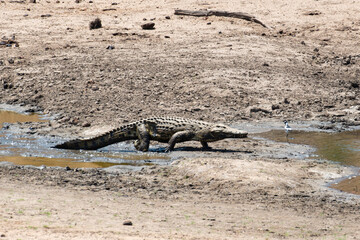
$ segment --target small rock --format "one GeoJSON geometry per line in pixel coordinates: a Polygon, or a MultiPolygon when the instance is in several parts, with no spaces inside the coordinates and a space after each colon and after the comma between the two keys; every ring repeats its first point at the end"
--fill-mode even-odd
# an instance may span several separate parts
{"type": "Polygon", "coordinates": [[[322,12],[315,10],[311,10],[313,11],[308,11],[304,13],[304,15],[315,16],[316,15],[320,15],[321,13],[322,12]]]}
{"type": "Polygon", "coordinates": [[[276,104],[274,104],[271,106],[272,110],[275,110],[280,109],[280,106],[276,104]]]}
{"type": "Polygon", "coordinates": [[[268,114],[272,112],[266,109],[257,107],[252,107],[254,108],[250,108],[250,113],[262,112],[268,114]]]}
{"type": "Polygon", "coordinates": [[[131,226],[134,224],[129,220],[127,220],[123,222],[123,225],[131,226]]]}
{"type": "Polygon", "coordinates": [[[156,28],[154,28],[155,24],[156,23],[150,22],[148,23],[144,23],[146,24],[141,25],[142,29],[147,30],[152,30],[156,28]]]}
{"type": "Polygon", "coordinates": [[[82,127],[90,127],[91,125],[91,123],[87,122],[83,124],[82,127]]]}
{"type": "Polygon", "coordinates": [[[263,63],[263,66],[269,67],[269,64],[267,63],[263,63]]]}
{"type": "Polygon", "coordinates": [[[65,169],[66,171],[70,171],[72,169],[68,166],[66,166],[65,169]]]}
{"type": "Polygon", "coordinates": [[[111,50],[115,49],[115,46],[110,45],[105,49],[111,50]]]}
{"type": "Polygon", "coordinates": [[[166,16],[165,19],[171,19],[170,16],[166,16]]]}
{"type": "Polygon", "coordinates": [[[211,25],[213,23],[209,22],[208,21],[207,25],[211,25]]]}
{"type": "Polygon", "coordinates": [[[53,15],[49,14],[45,14],[41,15],[41,17],[46,18],[47,17],[51,17],[53,15]]]}
{"type": "Polygon", "coordinates": [[[98,18],[94,19],[96,20],[90,22],[89,26],[90,30],[95,29],[101,28],[102,26],[101,20],[98,18]]]}
{"type": "Polygon", "coordinates": [[[36,0],[29,0],[29,3],[36,3],[36,0]]]}
{"type": "Polygon", "coordinates": [[[166,38],[170,38],[170,36],[166,36],[168,35],[164,36],[166,38]]]}
{"type": "Polygon", "coordinates": [[[0,237],[6,237],[6,235],[5,234],[1,234],[0,237]]]}
{"type": "Polygon", "coordinates": [[[351,88],[359,88],[359,83],[355,82],[351,82],[351,86],[350,84],[351,88]]]}
{"type": "Polygon", "coordinates": [[[284,98],[283,102],[286,104],[290,104],[290,101],[286,98],[284,98]]]}

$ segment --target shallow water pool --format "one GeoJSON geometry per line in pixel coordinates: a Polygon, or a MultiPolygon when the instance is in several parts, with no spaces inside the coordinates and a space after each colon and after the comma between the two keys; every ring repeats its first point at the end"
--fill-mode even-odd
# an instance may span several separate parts
{"type": "Polygon", "coordinates": [[[52,166],[76,168],[103,168],[117,165],[118,166],[136,167],[157,164],[165,165],[170,163],[170,157],[165,154],[152,152],[146,153],[141,153],[134,151],[133,146],[125,143],[118,143],[124,146],[113,145],[97,151],[71,150],[53,149],[51,147],[64,140],[41,136],[32,136],[34,135],[14,131],[10,128],[2,127],[5,123],[28,122],[46,122],[46,119],[42,119],[41,115],[17,113],[12,111],[0,111],[0,124],[1,128],[0,133],[0,161],[7,162],[11,162],[17,165],[48,166],[52,166]]]}
{"type": "MultiPolygon", "coordinates": [[[[322,132],[292,131],[290,131],[287,135],[284,130],[271,130],[271,131],[259,134],[259,136],[275,141],[309,145],[315,147],[316,149],[312,158],[317,158],[329,160],[341,163],[342,164],[360,167],[360,130],[340,132],[336,133],[322,132]]],[[[355,194],[360,194],[360,176],[354,176],[338,183],[332,184],[332,187],[339,190],[355,194]]]]}

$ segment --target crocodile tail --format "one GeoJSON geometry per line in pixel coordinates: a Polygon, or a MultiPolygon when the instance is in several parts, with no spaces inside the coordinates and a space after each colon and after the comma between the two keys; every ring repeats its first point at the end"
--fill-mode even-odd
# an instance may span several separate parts
{"type": "Polygon", "coordinates": [[[63,149],[78,149],[95,150],[115,143],[127,140],[130,140],[134,138],[128,136],[130,135],[124,131],[120,131],[123,129],[116,129],[109,132],[99,136],[93,138],[87,139],[79,139],[68,141],[58,145],[54,146],[54,148],[63,149]]]}
{"type": "Polygon", "coordinates": [[[85,140],[78,139],[69,141],[57,145],[53,147],[55,148],[62,149],[80,149],[95,150],[99,148],[101,148],[101,146],[97,146],[95,139],[89,139],[85,140]]]}

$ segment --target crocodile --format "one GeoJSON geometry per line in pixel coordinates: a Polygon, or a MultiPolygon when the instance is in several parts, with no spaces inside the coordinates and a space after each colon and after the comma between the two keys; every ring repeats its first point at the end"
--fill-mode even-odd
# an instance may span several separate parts
{"type": "Polygon", "coordinates": [[[230,127],[223,124],[213,123],[176,117],[154,117],[144,119],[121,126],[108,132],[90,139],[79,139],[68,141],[64,143],[56,145],[54,148],[65,149],[78,149],[95,150],[118,142],[130,140],[135,140],[134,145],[137,150],[146,152],[149,148],[150,140],[168,143],[167,147],[165,149],[166,152],[172,151],[176,143],[188,141],[199,141],[204,149],[210,149],[207,142],[212,142],[228,138],[247,138],[247,132],[230,127]]]}

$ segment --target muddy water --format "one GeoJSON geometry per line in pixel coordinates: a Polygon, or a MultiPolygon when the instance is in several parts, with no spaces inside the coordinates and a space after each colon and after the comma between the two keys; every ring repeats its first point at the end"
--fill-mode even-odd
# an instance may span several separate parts
{"type": "MultiPolygon", "coordinates": [[[[318,158],[325,159],[353,166],[360,167],[360,130],[343,132],[337,133],[317,132],[291,131],[287,136],[284,130],[273,130],[258,135],[279,142],[286,142],[296,144],[304,144],[314,146],[316,150],[313,158],[318,158]]],[[[332,185],[333,188],[343,191],[356,194],[360,194],[360,176],[353,177],[332,185]]]]}
{"type": "Polygon", "coordinates": [[[77,168],[104,168],[114,166],[122,167],[120,166],[132,167],[143,166],[155,164],[169,164],[170,158],[164,154],[152,153],[138,153],[131,150],[129,146],[120,147],[124,151],[119,151],[119,147],[117,148],[113,146],[99,151],[72,151],[50,148],[55,145],[55,141],[65,141],[61,139],[57,140],[40,136],[33,136],[29,134],[21,133],[1,126],[5,123],[28,122],[47,122],[38,115],[34,114],[23,114],[11,111],[0,111],[0,162],[11,162],[17,165],[50,166],[77,168]]]}
{"type": "Polygon", "coordinates": [[[26,122],[45,122],[48,120],[44,120],[39,117],[39,115],[35,114],[21,114],[16,112],[10,111],[4,111],[0,110],[0,127],[2,127],[3,123],[7,123],[26,122]]]}

